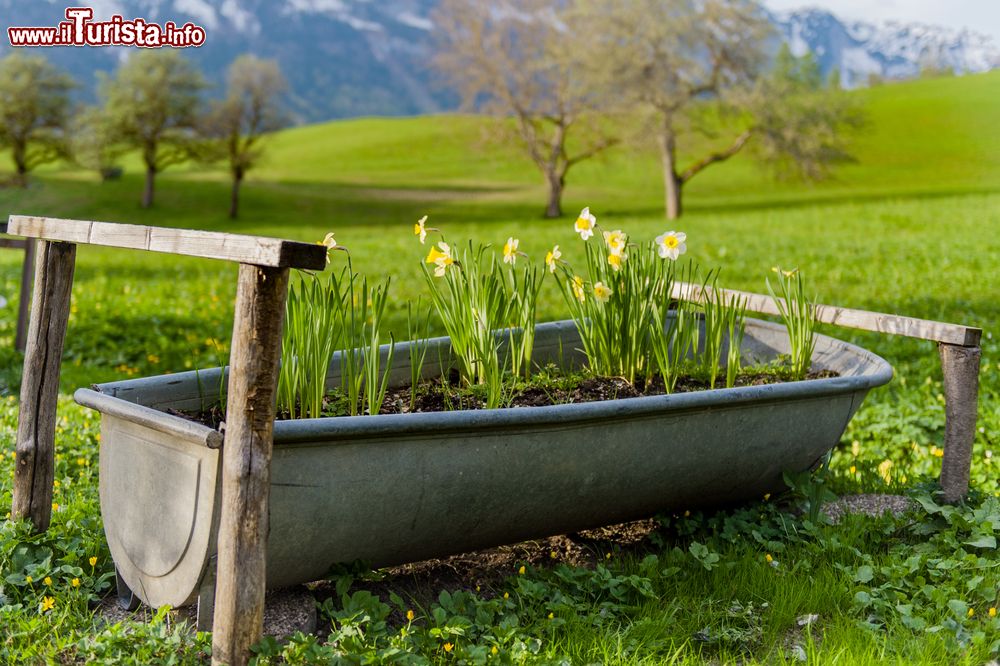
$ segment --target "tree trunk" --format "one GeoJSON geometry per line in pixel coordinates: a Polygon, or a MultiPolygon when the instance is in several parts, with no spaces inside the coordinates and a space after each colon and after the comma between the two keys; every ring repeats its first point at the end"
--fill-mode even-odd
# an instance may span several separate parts
{"type": "Polygon", "coordinates": [[[672,220],[678,219],[682,213],[682,188],[683,182],[677,173],[676,160],[676,140],[673,132],[669,125],[669,121],[665,121],[658,138],[660,149],[664,183],[665,203],[665,210],[667,219],[672,220]]]}
{"type": "Polygon", "coordinates": [[[15,144],[12,150],[12,156],[15,162],[16,170],[15,183],[21,187],[27,187],[27,175],[28,171],[27,162],[27,151],[26,146],[20,146],[15,144]]]}
{"type": "Polygon", "coordinates": [[[145,180],[145,185],[142,197],[141,207],[145,209],[152,206],[154,198],[154,190],[156,170],[154,166],[147,165],[145,180]]]}
{"type": "Polygon", "coordinates": [[[548,202],[545,213],[545,218],[557,218],[562,216],[561,200],[565,182],[564,176],[550,169],[546,175],[549,191],[548,202]]]}
{"type": "Polygon", "coordinates": [[[236,219],[238,215],[239,201],[239,192],[242,181],[244,177],[244,173],[242,169],[234,169],[231,191],[229,214],[230,219],[236,219]]]}

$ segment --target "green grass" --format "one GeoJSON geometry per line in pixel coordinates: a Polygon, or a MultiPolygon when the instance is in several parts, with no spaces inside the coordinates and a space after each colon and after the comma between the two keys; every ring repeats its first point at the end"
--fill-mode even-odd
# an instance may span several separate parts
{"type": "MultiPolygon", "coordinates": [[[[570,214],[589,204],[606,228],[621,228],[642,240],[672,228],[688,232],[689,255],[706,267],[722,266],[722,285],[762,292],[771,266],[798,267],[822,302],[976,325],[984,328],[979,424],[973,462],[973,483],[983,498],[997,494],[1000,433],[1000,288],[996,283],[1000,231],[1000,73],[881,86],[857,93],[868,101],[871,123],[855,144],[858,163],[840,169],[835,180],[815,185],[774,182],[746,155],[706,171],[689,185],[684,219],[668,225],[662,218],[660,176],[653,153],[623,148],[571,171],[565,204],[570,214]]],[[[1000,626],[985,617],[989,603],[979,588],[1000,589],[997,551],[965,545],[979,529],[1000,530],[1000,521],[972,513],[982,499],[956,518],[925,512],[915,521],[932,535],[917,539],[908,523],[862,521],[810,531],[793,517],[752,507],[711,519],[698,516],[669,522],[656,572],[625,556],[611,558],[614,575],[645,577],[657,595],[616,609],[599,625],[592,597],[580,596],[581,610],[558,626],[548,624],[546,603],[509,582],[519,609],[515,637],[540,645],[528,663],[566,657],[573,663],[708,663],[746,658],[759,663],[788,663],[790,643],[801,644],[811,663],[981,663],[997,655],[1000,626]],[[698,641],[693,635],[706,628],[752,638],[746,654],[730,640],[698,641]],[[688,550],[695,540],[720,556],[710,571],[688,550]],[[924,542],[930,545],[913,573],[897,568],[924,542]],[[928,626],[915,630],[897,607],[912,604],[928,626]],[[822,617],[811,633],[799,631],[794,619],[812,612],[822,617]],[[978,604],[974,618],[957,618],[950,601],[978,604]],[[747,521],[738,538],[728,536],[719,521],[747,521]],[[752,617],[732,617],[733,602],[755,607],[752,617]],[[767,535],[778,515],[794,530],[767,535]],[[876,572],[868,583],[855,580],[862,565],[876,572]],[[761,563],[767,551],[782,563],[778,571],[761,563]]],[[[63,166],[45,167],[26,190],[0,189],[0,208],[8,212],[223,230],[317,241],[333,229],[362,274],[393,277],[388,324],[399,340],[406,334],[405,302],[426,293],[418,265],[427,250],[412,237],[411,224],[424,213],[454,241],[470,237],[499,244],[513,234],[536,263],[555,242],[573,265],[583,265],[582,247],[571,231],[571,219],[541,220],[544,189],[534,168],[510,146],[482,142],[482,121],[463,115],[398,120],[366,119],[291,129],[274,138],[266,161],[245,185],[241,220],[225,219],[228,191],[222,170],[180,166],[159,177],[156,208],[140,210],[141,171],[130,157],[123,180],[100,184],[93,175],[63,166]]],[[[100,629],[90,617],[87,603],[107,590],[112,569],[100,525],[96,492],[97,419],[65,398],[60,404],[57,512],[49,535],[31,538],[13,523],[0,526],[0,626],[0,663],[100,660],[120,653],[128,664],[156,661],[159,649],[182,654],[196,664],[203,646],[165,624],[154,625],[130,643],[118,629],[100,629]],[[50,591],[8,576],[63,567],[50,591]],[[40,614],[37,606],[53,589],[58,611],[40,614]],[[100,559],[93,572],[86,563],[92,554],[100,559]]],[[[91,382],[217,366],[227,355],[237,269],[225,263],[81,246],[61,386],[65,395],[91,382]]],[[[824,327],[887,358],[897,370],[893,384],[871,394],[832,457],[830,485],[839,492],[900,490],[939,473],[944,414],[938,354],[930,343],[824,327]]],[[[11,301],[0,313],[0,514],[9,508],[17,402],[1,393],[16,391],[21,358],[11,350],[21,257],[0,250],[0,293],[11,301]]],[[[568,316],[555,284],[547,278],[538,303],[542,320],[568,316]]],[[[569,596],[573,587],[542,570],[524,577],[569,596]]],[[[430,640],[428,621],[418,620],[415,640],[430,640]]],[[[413,648],[438,660],[438,646],[413,648]]]]}

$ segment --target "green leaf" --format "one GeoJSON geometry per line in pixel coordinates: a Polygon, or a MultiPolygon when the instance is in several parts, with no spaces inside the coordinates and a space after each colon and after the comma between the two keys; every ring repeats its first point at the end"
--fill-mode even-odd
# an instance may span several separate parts
{"type": "Polygon", "coordinates": [[[980,548],[997,549],[997,542],[996,537],[989,535],[981,535],[976,538],[965,542],[964,544],[973,547],[980,548]]]}
{"type": "Polygon", "coordinates": [[[855,575],[854,581],[862,583],[868,583],[873,579],[874,575],[873,568],[868,565],[864,565],[859,567],[855,575]]]}

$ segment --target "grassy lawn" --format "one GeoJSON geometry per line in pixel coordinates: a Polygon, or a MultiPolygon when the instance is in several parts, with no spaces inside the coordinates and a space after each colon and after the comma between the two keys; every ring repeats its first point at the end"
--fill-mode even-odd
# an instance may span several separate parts
{"type": "MultiPolygon", "coordinates": [[[[815,523],[791,511],[803,503],[795,494],[716,515],[665,516],[648,552],[613,552],[596,570],[534,566],[489,590],[444,595],[432,606],[354,594],[324,604],[320,622],[333,628],[337,648],[306,635],[284,648],[265,644],[263,662],[322,663],[570,663],[576,664],[749,663],[984,663],[1000,652],[1000,618],[991,616],[1000,586],[998,475],[1000,432],[1000,287],[997,283],[1000,234],[1000,72],[879,87],[859,93],[869,101],[870,124],[857,142],[857,161],[820,186],[773,182],[746,155],[706,172],[690,183],[683,220],[665,224],[655,157],[637,148],[615,152],[570,172],[567,214],[589,204],[605,228],[621,228],[644,240],[673,227],[688,233],[689,255],[703,267],[722,267],[723,285],[760,292],[771,266],[799,267],[822,302],[976,325],[984,328],[979,424],[972,472],[975,496],[966,507],[942,508],[934,504],[928,483],[939,472],[944,413],[937,351],[928,343],[835,329],[823,331],[860,344],[891,361],[898,374],[892,384],[871,394],[832,456],[829,475],[815,482],[842,492],[906,492],[922,499],[922,509],[902,520],[851,518],[836,526],[815,523]],[[414,621],[398,620],[405,609],[414,609],[414,621]],[[798,619],[820,616],[804,627],[798,619]]],[[[356,120],[292,129],[275,138],[265,164],[246,183],[240,221],[225,219],[228,188],[220,170],[180,167],[160,176],[155,209],[140,210],[141,172],[131,160],[121,181],[99,184],[93,175],[62,166],[44,168],[26,190],[0,189],[0,209],[8,212],[223,230],[316,241],[333,230],[362,273],[393,276],[390,328],[405,336],[405,302],[426,292],[418,267],[425,252],[410,230],[423,213],[451,239],[502,241],[514,234],[535,262],[556,242],[570,263],[583,261],[570,219],[540,220],[544,193],[537,172],[511,147],[483,142],[481,120],[443,116],[400,120],[356,120]]],[[[65,398],[60,405],[57,511],[49,534],[31,537],[22,524],[0,523],[0,663],[161,663],[169,654],[186,663],[202,663],[208,642],[167,622],[101,627],[88,606],[110,589],[114,573],[101,528],[97,496],[98,418],[65,398]]],[[[228,353],[236,269],[224,263],[81,246],[62,376],[63,393],[99,381],[217,366],[228,353]]],[[[0,251],[0,294],[9,300],[0,317],[0,514],[9,511],[20,356],[12,351],[20,261],[16,252],[0,251]]],[[[564,318],[568,313],[551,279],[542,287],[541,319],[564,318]]]]}

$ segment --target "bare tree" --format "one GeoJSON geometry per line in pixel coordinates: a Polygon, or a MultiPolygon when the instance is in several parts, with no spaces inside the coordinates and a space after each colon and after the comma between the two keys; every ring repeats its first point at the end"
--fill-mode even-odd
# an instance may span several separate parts
{"type": "Polygon", "coordinates": [[[70,105],[69,92],[74,86],[72,79],[40,56],[31,56],[14,52],[0,60],[0,145],[10,149],[16,172],[16,181],[23,186],[30,171],[44,163],[54,161],[66,155],[66,130],[70,105]]]}
{"type": "Polygon", "coordinates": [[[500,117],[502,126],[513,118],[517,134],[531,160],[543,174],[549,192],[545,217],[562,216],[561,204],[567,174],[572,167],[616,143],[616,139],[603,132],[597,116],[603,99],[584,83],[581,70],[585,66],[563,3],[546,0],[508,0],[496,3],[473,0],[443,0],[433,18],[441,40],[433,63],[461,96],[466,108],[482,110],[500,117]],[[574,149],[569,148],[572,132],[574,149]]]}
{"type": "Polygon", "coordinates": [[[229,66],[227,94],[225,99],[215,102],[204,120],[202,131],[216,147],[209,151],[213,158],[217,152],[227,158],[232,180],[229,217],[236,218],[238,214],[240,188],[247,172],[256,165],[263,151],[263,140],[267,134],[283,127],[288,120],[281,107],[280,96],[288,87],[276,61],[261,59],[251,55],[241,55],[229,66]]]}
{"type": "MultiPolygon", "coordinates": [[[[815,99],[821,91],[778,82],[779,76],[765,77],[768,63],[767,47],[772,29],[758,4],[752,0],[576,0],[573,12],[580,31],[588,36],[589,83],[626,107],[638,107],[648,112],[663,171],[666,216],[673,220],[682,214],[682,191],[685,184],[707,168],[737,155],[754,137],[762,137],[760,156],[785,165],[789,159],[801,165],[800,173],[814,176],[825,171],[823,165],[845,154],[841,151],[810,149],[817,133],[829,138],[851,122],[842,115],[843,105],[830,105],[838,113],[817,113],[826,102],[806,103],[807,93],[815,99]],[[692,144],[714,146],[683,167],[679,161],[681,143],[697,135],[703,136],[692,144]],[[771,96],[780,92],[799,95],[797,103],[781,109],[787,100],[771,96]]],[[[797,75],[813,81],[812,71],[801,70],[797,75]]]]}
{"type": "Polygon", "coordinates": [[[104,77],[100,86],[105,117],[124,142],[140,151],[146,169],[145,184],[141,202],[144,209],[150,207],[154,199],[155,176],[166,168],[187,159],[198,117],[201,99],[200,94],[205,84],[200,72],[174,50],[157,50],[133,52],[112,78],[104,77]]]}

